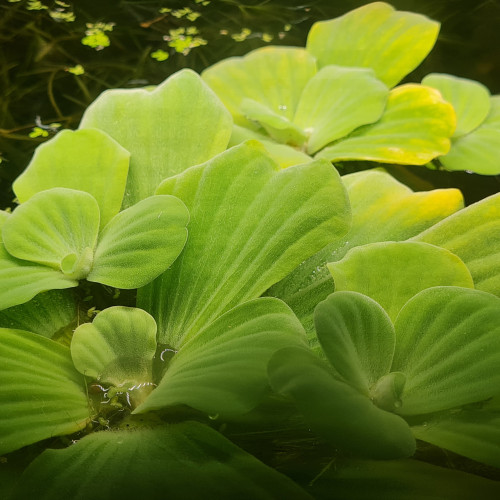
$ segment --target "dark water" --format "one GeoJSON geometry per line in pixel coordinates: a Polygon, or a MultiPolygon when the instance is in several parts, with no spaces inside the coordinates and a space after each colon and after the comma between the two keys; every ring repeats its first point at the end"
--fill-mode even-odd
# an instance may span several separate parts
{"type": "MultiPolygon", "coordinates": [[[[0,0],[0,204],[0,209],[11,205],[14,196],[10,188],[12,182],[26,166],[36,146],[50,137],[29,137],[38,121],[45,125],[60,123],[62,128],[76,128],[83,111],[104,89],[116,87],[131,87],[158,83],[179,69],[187,67],[200,71],[223,58],[244,54],[253,49],[272,44],[304,46],[309,27],[316,21],[333,18],[369,2],[354,0],[332,1],[324,0],[248,0],[240,2],[228,0],[213,0],[205,5],[195,1],[169,1],[147,0],[75,2],[74,7],[60,8],[53,1],[45,0],[46,9],[32,11],[28,0],[13,2],[0,0]],[[170,36],[170,30],[195,28],[206,44],[179,52],[169,46],[165,36],[170,36]],[[111,31],[105,31],[111,44],[99,50],[81,43],[89,24],[98,23],[111,24],[111,31]],[[170,55],[164,62],[150,57],[157,49],[170,55]],[[85,74],[77,77],[68,70],[79,65],[84,68],[85,74]],[[182,12],[179,18],[162,12],[165,7],[182,12]],[[191,9],[190,18],[181,10],[191,9]]],[[[429,72],[443,72],[477,80],[488,86],[493,93],[500,93],[500,0],[391,0],[391,4],[398,9],[422,13],[442,23],[441,32],[435,48],[421,66],[407,77],[406,81],[418,81],[429,72]]],[[[469,203],[500,190],[499,177],[483,177],[464,173],[430,172],[424,168],[412,167],[411,169],[393,168],[392,173],[415,189],[429,189],[433,187],[460,187],[469,203]]]]}

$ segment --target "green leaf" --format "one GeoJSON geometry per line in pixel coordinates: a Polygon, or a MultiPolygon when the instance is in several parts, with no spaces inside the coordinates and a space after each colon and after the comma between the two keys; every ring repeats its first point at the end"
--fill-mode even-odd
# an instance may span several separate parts
{"type": "Polygon", "coordinates": [[[342,180],[348,192],[352,213],[352,225],[348,233],[341,239],[331,243],[322,250],[304,262],[280,282],[271,288],[269,294],[282,298],[294,311],[301,320],[309,335],[309,340],[312,346],[317,342],[314,332],[313,312],[316,305],[334,291],[333,280],[326,266],[327,262],[338,261],[353,247],[379,241],[398,241],[408,239],[463,207],[463,197],[458,189],[440,189],[424,192],[415,192],[395,179],[386,172],[379,169],[373,169],[343,176],[342,180]]]}
{"type": "Polygon", "coordinates": [[[159,278],[146,288],[139,291],[138,305],[155,316],[159,329],[159,341],[177,348],[224,312],[247,300],[258,297],[269,287],[287,274],[301,262],[347,230],[350,220],[348,200],[336,170],[326,161],[317,161],[281,170],[267,155],[259,143],[249,142],[231,149],[203,165],[191,168],[182,174],[167,180],[159,187],[158,193],[171,194],[183,200],[191,214],[188,241],[179,259],[159,278]]]}
{"type": "Polygon", "coordinates": [[[412,431],[417,438],[483,463],[500,468],[500,413],[481,409],[474,410],[463,409],[463,410],[431,417],[420,425],[412,427],[412,431]]]}
{"type": "Polygon", "coordinates": [[[427,55],[435,44],[439,30],[439,23],[419,14],[395,10],[385,2],[374,2],[349,12],[342,16],[332,20],[315,23],[310,30],[307,41],[307,50],[316,57],[320,68],[331,64],[354,67],[369,67],[374,69],[377,77],[390,87],[394,86],[405,76],[418,66],[427,55]]]}
{"type": "Polygon", "coordinates": [[[457,127],[453,136],[455,138],[465,135],[477,128],[486,118],[490,110],[490,93],[487,87],[475,81],[450,75],[434,73],[428,75],[422,80],[422,84],[436,89],[440,92],[444,99],[452,104],[457,117],[457,127]]]}
{"type": "Polygon", "coordinates": [[[495,194],[469,206],[450,216],[413,238],[416,241],[421,241],[445,248],[458,256],[467,266],[473,278],[475,288],[500,296],[500,194],[495,194]]]}
{"type": "Polygon", "coordinates": [[[70,188],[90,193],[96,200],[99,206],[101,217],[101,228],[115,215],[119,212],[125,190],[130,154],[109,136],[100,130],[89,129],[76,131],[64,130],[60,132],[52,139],[40,145],[36,150],[33,158],[27,168],[13,183],[13,188],[20,202],[24,203],[38,192],[56,187],[70,188]]]}
{"type": "Polygon", "coordinates": [[[442,98],[437,90],[416,84],[406,84],[395,88],[390,92],[384,114],[376,123],[358,128],[347,138],[323,149],[316,157],[327,158],[333,162],[344,160],[365,160],[389,163],[423,165],[438,156],[446,154],[450,148],[450,138],[455,128],[455,114],[452,106],[442,98]]]}
{"type": "Polygon", "coordinates": [[[12,500],[64,498],[70,500],[93,500],[144,498],[151,500],[161,500],[168,498],[187,500],[198,498],[217,499],[266,500],[277,499],[306,500],[311,498],[285,476],[263,464],[212,429],[197,422],[185,422],[153,428],[139,427],[131,431],[100,432],[89,435],[66,449],[45,451],[28,467],[13,495],[12,500]],[[76,489],[75,478],[80,478],[76,489]]]}
{"type": "Polygon", "coordinates": [[[328,365],[310,351],[301,348],[291,347],[280,350],[272,357],[268,368],[271,386],[274,390],[292,398],[312,429],[332,445],[346,452],[360,456],[383,459],[412,456],[415,451],[415,441],[407,424],[401,417],[376,407],[367,396],[361,394],[349,385],[337,379],[328,365]]]}
{"type": "Polygon", "coordinates": [[[281,348],[292,345],[303,345],[303,328],[288,307],[282,302],[273,298],[258,298],[238,306],[224,314],[184,344],[172,359],[159,385],[134,413],[140,413],[176,405],[185,404],[209,414],[232,415],[246,413],[256,406],[267,390],[267,364],[272,354],[281,348]]]}
{"type": "Polygon", "coordinates": [[[500,173],[500,168],[498,160],[499,154],[500,132],[500,96],[494,96],[490,98],[491,109],[487,117],[479,127],[468,134],[458,138],[452,142],[452,147],[449,153],[439,158],[444,167],[450,170],[464,170],[485,175],[496,175],[500,173]]]}
{"type": "Polygon", "coordinates": [[[350,250],[342,260],[327,265],[334,279],[336,291],[351,290],[370,296],[383,307],[393,321],[405,303],[420,291],[433,286],[445,285],[467,287],[474,288],[471,276],[466,266],[458,257],[447,250],[433,245],[414,242],[383,242],[365,245],[350,250]]]}
{"type": "Polygon", "coordinates": [[[397,411],[404,415],[426,414],[484,400],[497,394],[500,380],[500,298],[484,292],[456,287],[434,287],[421,292],[406,303],[395,322],[396,338],[396,348],[392,370],[405,373],[407,380],[403,396],[403,404],[397,411]]]}
{"type": "Polygon", "coordinates": [[[179,255],[187,240],[187,231],[186,226],[189,220],[189,213],[183,202],[172,196],[152,196],[117,214],[100,233],[94,257],[94,265],[87,278],[90,281],[97,282],[118,288],[131,289],[146,285],[166,270],[179,255]]]}
{"type": "Polygon", "coordinates": [[[77,279],[84,278],[88,273],[92,264],[93,252],[97,238],[99,226],[99,208],[95,199],[89,193],[65,188],[53,188],[36,194],[23,204],[17,207],[4,224],[2,230],[2,238],[7,251],[14,257],[48,266],[61,271],[70,278],[77,279]]]}
{"type": "Polygon", "coordinates": [[[315,310],[315,327],[321,346],[334,370],[347,382],[362,393],[369,396],[371,387],[383,376],[389,373],[391,367],[395,343],[395,337],[394,328],[390,319],[382,307],[370,298],[355,292],[337,292],[332,294],[325,300],[319,303],[315,310]]]}
{"type": "Polygon", "coordinates": [[[79,128],[97,128],[106,132],[132,154],[123,206],[128,207],[153,194],[156,187],[164,178],[177,174],[190,166],[202,163],[225,149],[231,133],[232,121],[228,112],[210,89],[205,85],[197,74],[190,70],[183,70],[173,75],[155,89],[115,89],[105,91],[86,109],[79,128]]]}
{"type": "Polygon", "coordinates": [[[78,281],[68,277],[59,271],[45,266],[35,264],[14,258],[5,250],[4,245],[0,242],[0,281],[3,285],[0,288],[0,310],[2,310],[28,302],[39,293],[54,289],[64,289],[78,286],[78,281]]]}
{"type": "Polygon", "coordinates": [[[301,96],[293,122],[308,134],[307,153],[313,154],[328,144],[349,134],[357,127],[377,121],[383,113],[387,101],[388,89],[375,75],[372,69],[348,68],[337,66],[327,66],[319,71],[307,84],[301,96]]]}
{"type": "Polygon", "coordinates": [[[85,391],[84,379],[74,368],[68,348],[39,335],[24,331],[1,328],[0,333],[0,404],[2,410],[0,414],[0,455],[50,437],[74,433],[84,428],[89,420],[89,409],[85,391]]]}
{"type": "Polygon", "coordinates": [[[0,327],[24,330],[39,334],[45,337],[52,338],[73,323],[77,317],[77,307],[75,295],[70,291],[52,290],[47,292],[39,294],[27,303],[11,307],[0,312],[0,327]]]}
{"type": "Polygon", "coordinates": [[[247,119],[241,105],[244,98],[251,99],[263,105],[271,112],[283,117],[290,122],[292,121],[302,92],[308,81],[316,72],[316,61],[304,48],[288,47],[265,47],[254,50],[243,57],[232,57],[217,63],[205,70],[202,74],[202,78],[216,93],[233,116],[236,124],[255,129],[256,125],[247,119]]]}
{"type": "Polygon", "coordinates": [[[335,462],[335,466],[330,468],[315,482],[312,492],[319,498],[332,498],[331,493],[335,492],[334,498],[345,500],[370,500],[374,499],[395,500],[468,500],[474,498],[485,500],[496,500],[500,494],[500,486],[499,482],[448,468],[440,467],[417,460],[405,459],[385,461],[349,459],[335,462]]]}
{"type": "Polygon", "coordinates": [[[134,385],[152,381],[152,360],[156,350],[156,325],[154,320],[148,313],[139,309],[120,306],[114,306],[106,309],[98,313],[92,323],[84,323],[75,330],[71,344],[71,355],[76,369],[84,375],[102,382],[120,386],[125,384],[134,385]]]}

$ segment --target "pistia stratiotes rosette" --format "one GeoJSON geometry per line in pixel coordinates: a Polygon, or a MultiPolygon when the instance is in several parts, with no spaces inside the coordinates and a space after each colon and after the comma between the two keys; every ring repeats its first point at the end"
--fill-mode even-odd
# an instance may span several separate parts
{"type": "Polygon", "coordinates": [[[352,160],[367,160],[391,163],[422,165],[449,151],[451,137],[455,129],[455,114],[452,106],[434,89],[426,85],[406,84],[389,90],[422,61],[434,45],[440,25],[422,15],[396,11],[386,3],[376,2],[352,11],[339,18],[314,24],[310,31],[306,48],[290,47],[269,47],[258,49],[243,57],[226,59],[205,70],[202,76],[232,113],[235,123],[231,144],[250,138],[259,138],[284,167],[302,160],[305,153],[333,161],[352,160]]]}

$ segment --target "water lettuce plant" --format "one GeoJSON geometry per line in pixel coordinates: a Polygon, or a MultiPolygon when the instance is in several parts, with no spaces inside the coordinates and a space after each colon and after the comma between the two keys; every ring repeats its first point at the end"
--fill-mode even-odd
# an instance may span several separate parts
{"type": "Polygon", "coordinates": [[[312,28],[307,48],[267,48],[236,60],[222,61],[200,75],[184,69],[154,88],[106,90],[86,111],[77,131],[64,130],[38,148],[30,164],[12,185],[20,204],[11,212],[1,210],[0,300],[0,492],[7,499],[166,498],[424,498],[438,490],[438,498],[497,498],[500,492],[500,194],[466,207],[457,188],[414,192],[379,167],[341,176],[331,160],[360,159],[415,164],[439,161],[446,166],[447,154],[466,158],[468,140],[479,148],[483,137],[494,137],[496,100],[477,84],[433,74],[422,84],[395,85],[424,58],[436,40],[438,24],[420,15],[396,11],[379,1],[312,28]],[[468,91],[483,104],[473,112],[460,105],[468,91]],[[443,466],[435,453],[454,457],[456,467],[443,466]]]}

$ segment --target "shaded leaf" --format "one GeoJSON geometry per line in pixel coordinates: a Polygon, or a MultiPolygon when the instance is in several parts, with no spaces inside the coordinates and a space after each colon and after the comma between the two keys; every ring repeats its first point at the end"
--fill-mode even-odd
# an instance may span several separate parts
{"type": "Polygon", "coordinates": [[[373,71],[369,69],[353,68],[347,68],[339,66],[327,66],[322,69],[309,81],[304,89],[293,120],[294,124],[302,129],[309,137],[307,143],[307,153],[313,154],[329,143],[347,135],[359,126],[375,122],[383,113],[387,99],[388,89],[381,81],[376,78],[373,71]]]}
{"type": "Polygon", "coordinates": [[[156,325],[154,319],[147,313],[140,309],[118,306],[105,309],[98,313],[92,323],[84,323],[75,330],[71,344],[71,355],[76,369],[85,376],[117,386],[127,384],[131,385],[146,382],[152,382],[152,360],[156,350],[156,325]]]}
{"type": "Polygon", "coordinates": [[[370,298],[355,292],[336,292],[323,301],[319,303],[315,310],[315,327],[321,346],[333,368],[342,378],[359,391],[369,396],[372,385],[380,378],[390,372],[395,343],[395,337],[394,328],[390,319],[382,307],[370,298]]]}
{"type": "Polygon", "coordinates": [[[415,441],[407,424],[401,417],[376,407],[369,398],[335,377],[329,366],[310,351],[300,348],[291,347],[280,350],[272,357],[268,368],[271,386],[274,390],[292,398],[312,429],[331,444],[345,451],[360,456],[383,459],[412,456],[415,451],[415,441]]]}
{"type": "Polygon", "coordinates": [[[490,110],[490,92],[485,86],[475,81],[450,75],[434,73],[428,75],[422,80],[422,84],[432,87],[438,90],[445,99],[452,104],[456,114],[457,120],[457,127],[453,135],[456,138],[467,134],[477,128],[486,118],[490,110]]]}
{"type": "Polygon", "coordinates": [[[100,432],[87,436],[68,448],[60,450],[47,450],[28,467],[13,495],[12,500],[36,497],[41,500],[60,498],[71,500],[106,500],[110,498],[134,498],[190,500],[194,498],[253,500],[257,498],[265,500],[288,498],[293,500],[311,498],[285,476],[261,463],[212,429],[197,422],[185,422],[178,424],[151,428],[139,427],[131,431],[100,432]],[[75,478],[81,478],[76,489],[75,478]]]}
{"type": "Polygon", "coordinates": [[[224,314],[184,344],[171,361],[159,385],[134,413],[140,413],[181,404],[185,404],[210,414],[233,415],[247,412],[256,406],[267,390],[267,364],[272,354],[282,347],[303,344],[303,329],[298,320],[284,303],[274,298],[259,298],[240,305],[224,314]]]}
{"type": "Polygon", "coordinates": [[[439,30],[439,24],[422,15],[410,12],[398,11],[385,2],[374,2],[349,12],[335,19],[315,23],[310,30],[307,41],[307,50],[316,57],[320,68],[331,64],[355,67],[369,67],[374,69],[377,77],[390,87],[394,86],[405,76],[418,66],[434,46],[439,30]]]}
{"type": "Polygon", "coordinates": [[[319,152],[315,157],[326,158],[333,162],[344,160],[365,160],[389,163],[423,165],[438,156],[446,154],[450,148],[450,138],[455,128],[455,114],[452,106],[442,98],[439,92],[434,89],[416,84],[406,84],[395,88],[390,92],[384,114],[376,123],[358,128],[351,135],[319,152]]]}
{"type": "Polygon", "coordinates": [[[500,298],[484,292],[456,287],[434,287],[421,292],[406,303],[395,322],[396,338],[396,348],[392,370],[404,372],[407,377],[402,406],[397,411],[403,415],[425,414],[484,400],[494,395],[498,390],[500,379],[500,298]]]}
{"type": "Polygon", "coordinates": [[[413,238],[416,241],[421,241],[445,248],[457,255],[467,266],[473,278],[475,288],[500,296],[500,194],[495,194],[469,206],[450,216],[413,238]]]}
{"type": "Polygon", "coordinates": [[[95,198],[99,206],[101,218],[101,228],[115,215],[119,212],[124,194],[128,170],[130,154],[109,136],[100,130],[89,129],[76,131],[66,130],[60,131],[55,137],[39,146],[36,150],[32,160],[26,169],[13,183],[13,188],[20,202],[24,203],[38,192],[56,187],[69,188],[87,192],[95,198]]]}
{"type": "Polygon", "coordinates": [[[110,221],[100,234],[94,257],[94,265],[87,278],[90,281],[101,283],[118,288],[131,289],[146,285],[168,268],[180,253],[187,239],[187,231],[186,226],[189,220],[189,213],[183,202],[172,196],[152,196],[121,212],[110,221]]]}
{"type": "Polygon", "coordinates": [[[90,418],[88,404],[86,396],[84,378],[74,368],[68,348],[58,343],[33,333],[1,328],[0,333],[0,404],[2,410],[0,414],[0,455],[47,438],[73,433],[85,427],[90,418]]]}
{"type": "Polygon", "coordinates": [[[97,128],[103,130],[131,153],[130,165],[123,206],[128,207],[153,194],[158,184],[165,178],[183,171],[187,167],[204,162],[225,149],[231,133],[232,121],[228,112],[210,89],[203,83],[198,75],[190,70],[183,70],[173,75],[155,89],[112,89],[104,92],[86,109],[79,128],[97,128]]]}
{"type": "Polygon", "coordinates": [[[270,286],[287,274],[302,261],[333,239],[345,233],[350,222],[348,200],[336,170],[326,161],[317,161],[281,170],[265,153],[261,145],[251,142],[235,147],[205,164],[190,169],[176,177],[168,179],[159,187],[158,193],[177,195],[187,206],[191,215],[188,241],[179,259],[159,278],[138,293],[138,306],[150,312],[156,319],[159,329],[159,341],[177,348],[224,312],[247,300],[258,297],[270,286]]]}
{"type": "Polygon", "coordinates": [[[394,321],[400,310],[408,300],[422,290],[435,286],[444,285],[468,287],[473,288],[474,286],[471,276],[466,266],[458,257],[447,250],[433,245],[411,242],[384,242],[365,245],[350,250],[341,261],[326,264],[334,279],[336,291],[351,290],[367,295],[380,304],[394,321]]]}

